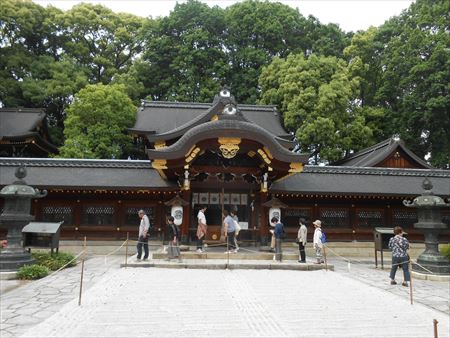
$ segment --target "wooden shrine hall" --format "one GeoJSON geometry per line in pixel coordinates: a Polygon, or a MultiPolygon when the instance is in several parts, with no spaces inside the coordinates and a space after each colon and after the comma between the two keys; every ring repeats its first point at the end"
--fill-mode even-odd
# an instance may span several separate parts
{"type": "MultiPolygon", "coordinates": [[[[236,210],[242,229],[239,240],[266,243],[269,237],[269,211],[277,208],[290,240],[296,237],[299,217],[307,219],[309,227],[314,219],[320,219],[330,241],[373,240],[373,228],[378,227],[391,227],[399,225],[405,228],[411,241],[424,239],[412,226],[417,220],[416,211],[403,206],[403,199],[411,200],[422,193],[422,182],[426,177],[433,183],[433,193],[444,198],[450,198],[450,171],[434,169],[410,151],[402,141],[395,137],[372,146],[328,166],[307,165],[309,154],[300,154],[292,151],[294,147],[293,136],[283,129],[279,114],[274,106],[238,105],[229,91],[223,88],[212,103],[143,102],[137,113],[136,123],[129,131],[146,145],[149,160],[97,160],[0,157],[0,188],[15,181],[14,172],[19,165],[26,165],[28,174],[25,180],[31,186],[48,191],[48,197],[32,202],[32,211],[38,221],[64,221],[61,235],[62,239],[124,239],[127,232],[136,237],[139,222],[137,211],[144,208],[153,225],[152,238],[165,238],[165,217],[172,213],[180,225],[183,243],[195,242],[196,216],[200,206],[207,206],[208,240],[219,241],[223,209],[236,210]]],[[[450,210],[442,211],[443,222],[450,225],[450,210]]],[[[448,240],[450,233],[448,229],[441,235],[448,240]]]]}

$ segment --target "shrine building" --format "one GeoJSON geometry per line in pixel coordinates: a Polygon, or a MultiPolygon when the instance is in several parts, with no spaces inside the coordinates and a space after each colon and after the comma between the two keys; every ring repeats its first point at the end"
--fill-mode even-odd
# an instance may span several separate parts
{"type": "MultiPolygon", "coordinates": [[[[26,165],[28,174],[25,180],[32,187],[48,190],[48,197],[32,202],[32,212],[39,221],[63,221],[61,239],[79,239],[85,236],[90,240],[124,239],[128,231],[131,237],[137,236],[139,220],[136,213],[141,209],[145,210],[153,226],[153,238],[164,239],[166,234],[165,217],[171,213],[180,225],[183,243],[194,243],[197,223],[196,216],[200,206],[207,206],[208,241],[219,241],[223,209],[236,210],[242,229],[239,240],[266,244],[269,236],[269,220],[271,215],[278,215],[285,226],[289,241],[296,237],[300,217],[306,218],[309,227],[316,218],[321,220],[329,241],[362,241],[373,240],[373,228],[403,226],[411,240],[422,240],[422,236],[412,227],[417,220],[416,210],[403,206],[403,200],[410,200],[422,193],[422,182],[426,177],[433,183],[433,193],[444,198],[450,198],[450,171],[434,169],[408,149],[401,139],[393,137],[327,166],[308,165],[309,154],[294,152],[295,143],[292,136],[283,128],[280,115],[275,106],[237,104],[228,89],[222,89],[211,103],[155,102],[144,101],[138,110],[135,125],[128,132],[145,144],[148,160],[100,160],[39,158],[39,152],[46,144],[45,138],[34,133],[36,154],[31,157],[0,157],[0,188],[13,182],[15,169],[20,165],[26,165]]],[[[5,129],[0,127],[0,146],[19,139],[12,134],[5,138],[5,129]]],[[[442,211],[443,222],[450,226],[450,210],[442,211]]],[[[450,239],[450,229],[443,233],[443,238],[450,239]]],[[[16,156],[5,146],[6,156],[16,156]]],[[[18,129],[7,132],[26,134],[18,129]]],[[[13,118],[20,120],[20,113],[13,118]]],[[[24,135],[21,140],[30,140],[24,135]]]]}

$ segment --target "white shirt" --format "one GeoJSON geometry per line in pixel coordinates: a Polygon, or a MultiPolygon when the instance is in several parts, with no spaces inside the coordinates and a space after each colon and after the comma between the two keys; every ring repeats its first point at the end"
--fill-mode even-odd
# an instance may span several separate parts
{"type": "Polygon", "coordinates": [[[206,218],[202,210],[201,209],[198,213],[197,218],[198,218],[198,222],[203,224],[206,225],[207,225],[206,220],[206,218]]]}
{"type": "Polygon", "coordinates": [[[322,240],[321,242],[322,233],[321,228],[317,227],[316,226],[313,239],[313,243],[314,247],[319,246],[317,247],[322,248],[322,240]]]}
{"type": "Polygon", "coordinates": [[[149,220],[147,215],[143,215],[143,218],[142,216],[139,228],[139,235],[140,237],[144,235],[144,232],[148,232],[149,228],[150,225],[149,220]]]}

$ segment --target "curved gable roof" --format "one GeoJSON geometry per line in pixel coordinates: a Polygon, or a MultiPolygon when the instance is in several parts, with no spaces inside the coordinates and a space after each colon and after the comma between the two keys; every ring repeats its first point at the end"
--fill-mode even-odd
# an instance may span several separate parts
{"type": "MultiPolygon", "coordinates": [[[[212,117],[222,111],[229,100],[224,100],[219,98],[212,103],[157,102],[143,101],[142,107],[138,110],[136,122],[134,127],[129,129],[132,132],[139,134],[145,134],[150,142],[158,140],[168,140],[173,139],[182,135],[189,129],[199,124],[210,121],[212,117]]],[[[284,130],[281,124],[279,114],[274,106],[238,105],[237,107],[245,121],[256,124],[270,133],[288,142],[288,146],[292,146],[291,140],[292,136],[284,130]]]]}
{"type": "Polygon", "coordinates": [[[389,157],[393,152],[399,148],[407,154],[413,161],[417,163],[419,167],[431,169],[433,167],[420,158],[407,148],[404,142],[398,138],[393,137],[364,149],[345,158],[335,162],[331,165],[344,166],[367,167],[374,167],[389,157]]]}
{"type": "Polygon", "coordinates": [[[176,159],[185,156],[194,143],[207,139],[221,137],[229,137],[230,135],[244,139],[254,140],[266,146],[277,159],[287,162],[297,162],[306,163],[308,159],[309,155],[293,153],[285,148],[280,144],[282,140],[276,137],[263,128],[253,123],[245,121],[233,120],[227,119],[209,122],[201,124],[189,129],[177,142],[170,146],[155,150],[151,149],[147,150],[149,158],[154,159],[176,159]]]}

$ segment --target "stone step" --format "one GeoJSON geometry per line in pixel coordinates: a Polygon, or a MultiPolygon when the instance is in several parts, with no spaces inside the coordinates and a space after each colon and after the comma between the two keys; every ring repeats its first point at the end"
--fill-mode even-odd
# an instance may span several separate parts
{"type": "Polygon", "coordinates": [[[146,261],[141,261],[137,262],[132,260],[126,264],[122,263],[120,268],[151,268],[149,267],[158,268],[187,269],[258,269],[281,270],[293,270],[306,271],[327,270],[334,271],[334,265],[326,264],[299,263],[295,261],[288,261],[276,262],[271,260],[267,261],[255,260],[230,260],[230,262],[225,260],[213,259],[188,260],[184,259],[180,262],[176,260],[167,261],[163,260],[152,260],[146,261]]]}

